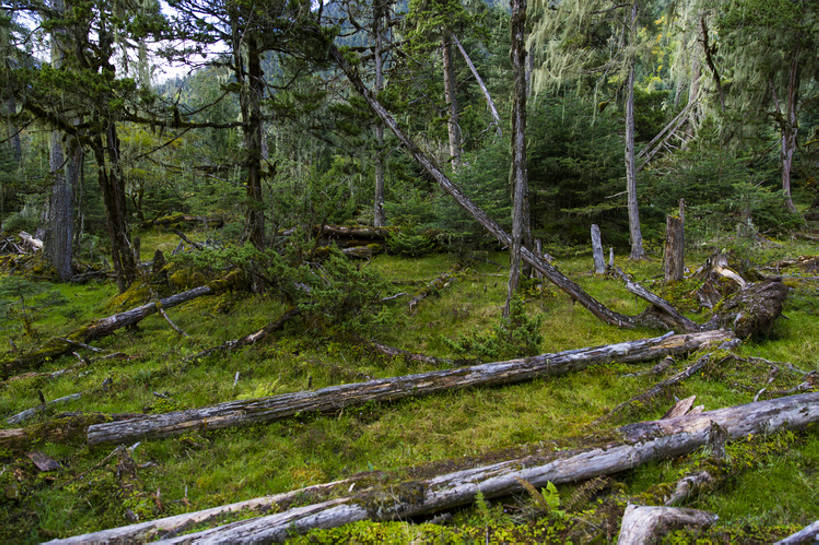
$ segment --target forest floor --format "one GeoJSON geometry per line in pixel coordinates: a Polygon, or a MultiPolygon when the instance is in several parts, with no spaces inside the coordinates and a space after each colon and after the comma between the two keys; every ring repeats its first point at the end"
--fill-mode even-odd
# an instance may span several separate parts
{"type": "MultiPolygon", "coordinates": [[[[143,441],[130,452],[138,470],[135,479],[123,488],[115,459],[104,461],[113,446],[88,447],[83,435],[62,442],[36,441],[26,453],[0,452],[0,543],[43,541],[214,506],[344,478],[364,471],[389,470],[460,457],[479,457],[492,451],[590,433],[590,424],[610,409],[690,364],[696,356],[677,360],[661,377],[649,372],[657,362],[597,365],[575,373],[500,387],[481,387],[389,403],[372,403],[326,415],[303,415],[271,423],[143,441]],[[56,471],[40,472],[25,454],[35,450],[60,463],[56,471]]],[[[92,363],[79,365],[74,354],[47,361],[38,373],[72,368],[54,379],[41,374],[0,382],[0,428],[11,428],[4,418],[47,401],[79,392],[82,396],[35,417],[27,425],[54,419],[62,412],[156,413],[431,370],[431,365],[374,355],[358,341],[292,320],[282,330],[252,346],[182,364],[185,356],[260,329],[285,311],[283,302],[243,291],[200,297],[167,312],[188,337],[181,337],[157,314],[138,324],[91,344],[109,352],[122,352],[128,357],[93,361],[98,354],[77,350],[92,363]]],[[[332,530],[319,530],[293,540],[302,543],[550,542],[612,542],[618,533],[599,521],[619,519],[626,500],[681,478],[707,455],[701,451],[612,476],[594,492],[577,485],[557,486],[560,508],[549,509],[531,495],[478,504],[458,511],[442,524],[413,522],[359,523],[332,530]],[[617,503],[619,515],[595,514],[617,503]]],[[[752,437],[729,445],[732,472],[717,488],[694,496],[685,505],[717,513],[719,521],[700,538],[715,543],[764,543],[795,531],[819,518],[819,436],[815,425],[807,430],[752,437]]],[[[409,295],[389,302],[389,327],[378,332],[377,342],[442,358],[463,358],[452,349],[464,333],[490,330],[498,323],[506,292],[506,253],[479,252],[460,270],[449,285],[408,313],[409,295]]],[[[59,284],[0,273],[0,344],[22,350],[118,310],[113,283],[59,284]]],[[[819,370],[819,301],[815,274],[794,268],[780,271],[813,279],[788,278],[790,294],[769,338],[743,342],[734,352],[792,364],[805,371],[819,370]]],[[[554,287],[530,282],[525,292],[525,312],[542,315],[540,352],[551,352],[656,336],[657,330],[627,330],[605,325],[554,287]]],[[[751,402],[769,378],[770,367],[736,361],[721,367],[712,366],[646,405],[626,412],[600,426],[608,427],[660,417],[677,399],[692,395],[708,410],[751,402]]],[[[416,258],[382,255],[361,264],[394,284],[395,292],[413,293],[457,263],[454,255],[439,254],[416,258]]],[[[616,311],[633,314],[645,306],[612,277],[591,275],[591,256],[557,259],[558,268],[616,311]]],[[[661,258],[635,264],[619,258],[617,264],[688,312],[689,317],[703,321],[688,294],[697,284],[688,280],[666,289],[661,285],[661,258]]],[[[777,246],[747,246],[742,257],[759,266],[784,258],[819,254],[815,245],[781,240],[777,246]]],[[[171,251],[178,241],[173,234],[150,232],[142,234],[142,255],[149,260],[155,248],[171,251]]],[[[800,383],[802,377],[781,371],[767,388],[783,391],[800,383]]],[[[689,254],[686,265],[693,271],[708,255],[689,254]]],[[[685,534],[671,536],[685,543],[685,534]]]]}

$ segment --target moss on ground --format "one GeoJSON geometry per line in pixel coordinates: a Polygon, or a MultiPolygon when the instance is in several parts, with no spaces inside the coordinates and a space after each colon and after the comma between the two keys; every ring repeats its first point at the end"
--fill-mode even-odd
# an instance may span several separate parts
{"type": "MultiPolygon", "coordinates": [[[[32,542],[126,524],[129,511],[142,517],[166,516],[343,478],[365,471],[400,471],[405,467],[463,457],[485,458],[497,451],[590,433],[588,423],[691,362],[682,358],[659,378],[649,372],[655,363],[601,365],[573,374],[497,388],[478,388],[385,404],[369,404],[322,416],[306,415],[274,423],[142,442],[133,452],[138,478],[125,489],[116,478],[116,461],[96,467],[112,447],[89,448],[81,442],[43,441],[31,447],[59,461],[61,470],[39,474],[27,457],[0,450],[0,542],[32,542]]],[[[39,404],[39,391],[48,400],[78,392],[89,394],[58,408],[57,412],[162,412],[375,378],[432,370],[430,365],[374,355],[343,331],[316,330],[295,319],[263,342],[236,351],[185,360],[201,350],[250,333],[277,319],[287,308],[283,302],[261,295],[230,291],[198,298],[167,312],[190,337],[181,337],[158,315],[94,343],[104,350],[125,356],[101,361],[98,354],[77,350],[90,364],[69,355],[45,362],[39,373],[72,368],[54,379],[39,374],[0,383],[0,414],[6,416],[39,404]]],[[[767,456],[728,479],[727,484],[690,504],[720,513],[718,532],[761,532],[779,536],[819,515],[811,486],[817,471],[817,439],[813,430],[787,445],[785,457],[767,456]]],[[[408,296],[394,299],[378,342],[443,358],[457,358],[446,341],[470,329],[489,330],[498,322],[506,295],[505,254],[490,254],[468,263],[453,283],[419,303],[416,314],[407,313],[408,296]]],[[[359,542],[461,542],[554,543],[565,541],[577,524],[556,515],[540,512],[528,496],[464,509],[447,525],[398,523],[362,523],[298,538],[302,543],[359,542]]],[[[63,285],[8,275],[0,277],[0,324],[5,348],[12,342],[20,351],[108,314],[116,289],[109,284],[63,285]]],[[[534,282],[526,288],[526,312],[543,314],[541,352],[549,352],[655,336],[656,330],[621,330],[604,324],[551,285],[534,282]]],[[[815,284],[798,283],[785,304],[786,319],[777,320],[769,338],[742,344],[737,354],[790,362],[805,370],[817,369],[819,330],[815,284]]],[[[750,401],[768,379],[770,367],[729,361],[685,382],[671,392],[605,426],[661,416],[676,397],[694,396],[707,410],[750,401]]],[[[397,292],[413,292],[456,264],[456,256],[435,253],[418,259],[381,255],[362,265],[380,274],[397,292]]],[[[559,259],[558,267],[614,310],[634,314],[644,307],[615,279],[592,276],[590,257],[559,259]]],[[[676,478],[686,459],[657,463],[615,478],[602,494],[620,490],[632,495],[676,478]]],[[[173,235],[153,231],[142,236],[143,257],[177,244],[173,235]]],[[[661,262],[618,263],[646,285],[661,271],[661,262]]],[[[781,369],[768,388],[787,389],[802,379],[781,369]]],[[[46,425],[56,414],[35,417],[34,425],[46,425]]],[[[576,487],[558,487],[561,498],[570,498],[576,487]]],[[[616,528],[604,527],[602,543],[616,534],[616,528]]],[[[687,297],[682,289],[669,295],[678,303],[687,297]]],[[[596,495],[577,509],[595,509],[596,495]]],[[[616,520],[615,509],[600,520],[616,520]]],[[[690,259],[693,268],[705,255],[690,259]]]]}

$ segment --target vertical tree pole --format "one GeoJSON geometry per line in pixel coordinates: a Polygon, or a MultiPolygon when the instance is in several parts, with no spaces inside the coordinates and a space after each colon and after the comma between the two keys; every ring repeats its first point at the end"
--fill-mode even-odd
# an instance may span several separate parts
{"type": "Polygon", "coordinates": [[[454,68],[452,62],[451,44],[449,42],[449,33],[444,33],[441,46],[445,97],[449,112],[448,121],[448,132],[450,159],[453,170],[460,166],[461,162],[461,149],[458,107],[457,99],[455,89],[456,85],[455,81],[454,68]]]}
{"type": "MultiPolygon", "coordinates": [[[[625,127],[625,158],[629,225],[631,245],[630,259],[639,260],[645,257],[642,241],[637,195],[634,144],[634,59],[630,52],[628,61],[629,67],[627,86],[627,95],[625,112],[626,116],[625,127]]],[[[628,31],[629,35],[628,45],[632,45],[635,38],[638,7],[636,0],[632,4],[628,31]]]]}
{"type": "MultiPolygon", "coordinates": [[[[384,198],[384,178],[385,174],[384,147],[384,128],[383,123],[379,118],[375,126],[376,145],[375,160],[375,180],[374,213],[373,226],[378,227],[385,225],[384,198]]],[[[384,0],[375,0],[373,4],[373,31],[375,44],[374,48],[375,62],[375,91],[377,95],[384,89],[383,66],[383,20],[385,15],[384,0]]]]}
{"type": "Polygon", "coordinates": [[[524,233],[524,222],[527,210],[526,203],[528,188],[526,161],[526,141],[525,137],[526,121],[526,100],[527,96],[526,75],[525,27],[526,19],[526,0],[510,0],[511,12],[511,57],[514,74],[514,98],[512,127],[513,221],[511,256],[511,263],[506,305],[504,309],[504,316],[508,316],[511,308],[511,301],[518,286],[520,274],[521,250],[524,233]]]}

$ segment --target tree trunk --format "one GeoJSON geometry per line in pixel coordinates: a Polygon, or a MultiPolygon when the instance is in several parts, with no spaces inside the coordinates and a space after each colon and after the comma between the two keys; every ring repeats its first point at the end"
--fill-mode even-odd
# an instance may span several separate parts
{"type": "MultiPolygon", "coordinates": [[[[373,111],[377,114],[415,160],[457,203],[502,244],[510,246],[513,238],[507,233],[480,208],[469,199],[400,128],[394,118],[367,89],[357,72],[348,62],[338,48],[332,42],[328,47],[330,55],[345,74],[355,90],[363,97],[373,111]]],[[[654,318],[644,315],[634,317],[621,314],[610,309],[595,299],[554,267],[524,246],[521,250],[521,258],[543,274],[546,278],[568,294],[604,322],[619,327],[633,328],[638,326],[659,328],[665,326],[654,318]]],[[[680,321],[676,327],[684,331],[693,331],[699,328],[695,326],[692,330],[689,322],[680,321]]]]}
{"type": "MultiPolygon", "coordinates": [[[[631,247],[630,259],[639,260],[645,257],[642,241],[637,194],[635,161],[634,138],[634,59],[630,59],[627,86],[627,95],[625,113],[626,117],[625,124],[625,159],[627,190],[629,224],[631,247]]],[[[632,4],[629,29],[631,41],[635,40],[638,2],[635,0],[632,4]]]]}
{"type": "Polygon", "coordinates": [[[601,237],[600,229],[598,225],[592,223],[591,230],[591,236],[595,274],[603,274],[606,272],[606,268],[603,251],[601,237]]]}
{"type": "MultiPolygon", "coordinates": [[[[456,45],[470,70],[475,78],[484,96],[492,117],[498,136],[502,136],[502,132],[499,115],[494,102],[485,83],[474,65],[465,49],[454,33],[452,33],[451,38],[454,44],[456,45]]],[[[527,84],[528,82],[528,71],[527,73],[527,84]]]]}
{"type": "Polygon", "coordinates": [[[791,172],[793,156],[796,148],[796,142],[798,130],[798,123],[796,113],[798,97],[799,79],[799,66],[798,61],[799,53],[798,49],[793,55],[788,75],[788,83],[786,107],[786,118],[783,122],[781,153],[782,165],[782,185],[786,208],[793,213],[797,213],[791,195],[791,172]]]}
{"type": "Polygon", "coordinates": [[[261,155],[262,126],[261,111],[261,99],[264,87],[263,74],[261,68],[261,53],[256,35],[251,32],[247,37],[246,43],[247,63],[247,74],[242,77],[243,84],[241,96],[242,126],[246,157],[245,161],[247,181],[246,185],[247,207],[247,238],[257,249],[263,249],[265,245],[265,228],[264,205],[262,190],[261,155]]]}
{"type": "MultiPolygon", "coordinates": [[[[550,447],[518,458],[389,486],[383,485],[362,490],[357,494],[296,508],[270,515],[235,522],[219,527],[170,539],[162,543],[267,543],[281,541],[295,533],[303,533],[314,528],[331,528],[362,520],[405,520],[455,508],[472,503],[478,493],[488,499],[523,492],[523,480],[535,487],[581,481],[632,469],[648,462],[681,456],[708,444],[710,427],[717,424],[731,440],[782,429],[799,429],[819,420],[819,393],[810,393],[689,415],[669,420],[649,421],[622,426],[607,438],[591,438],[591,447],[557,451],[550,447]]],[[[65,541],[61,543],[111,543],[113,539],[103,537],[106,532],[83,536],[85,541],[65,541]]]]}
{"type": "Polygon", "coordinates": [[[615,361],[627,363],[658,358],[670,354],[684,354],[715,343],[722,343],[733,338],[731,333],[721,330],[714,330],[707,332],[682,335],[665,335],[660,337],[499,362],[328,387],[312,391],[304,391],[251,400],[234,401],[203,408],[147,416],[125,425],[103,424],[88,428],[88,445],[131,442],[145,438],[167,437],[195,429],[210,430],[276,420],[310,412],[334,412],[346,407],[371,402],[385,402],[463,388],[514,383],[545,376],[559,375],[579,370],[591,365],[615,361]]]}
{"type": "Polygon", "coordinates": [[[681,281],[684,277],[684,257],[685,253],[684,226],[682,218],[668,215],[667,220],[664,259],[664,278],[666,283],[681,281]]]}
{"type": "MultiPolygon", "coordinates": [[[[378,227],[384,226],[386,220],[384,208],[384,181],[385,171],[384,126],[380,119],[375,124],[376,147],[374,161],[375,178],[374,211],[373,226],[378,227]]],[[[384,0],[375,0],[373,4],[373,21],[375,76],[374,86],[376,94],[382,93],[384,87],[383,66],[383,26],[385,14],[384,0]]]]}
{"type": "MultiPolygon", "coordinates": [[[[151,302],[144,305],[97,320],[88,325],[75,330],[62,337],[54,337],[39,348],[17,357],[12,356],[2,361],[2,377],[9,377],[13,371],[26,367],[37,367],[49,358],[53,359],[69,352],[74,349],[70,341],[76,341],[85,343],[108,335],[121,328],[135,324],[157,311],[157,302],[151,302]]],[[[215,293],[219,290],[212,284],[195,288],[160,300],[158,304],[165,309],[178,305],[200,296],[215,293]]]]}
{"type": "Polygon", "coordinates": [[[526,81],[525,77],[526,65],[525,35],[526,13],[526,0],[510,0],[511,14],[510,28],[512,49],[511,54],[514,76],[514,97],[512,127],[513,222],[509,277],[506,303],[503,314],[506,318],[510,315],[511,303],[519,284],[521,259],[521,250],[528,216],[527,212],[528,184],[526,157],[526,81]]]}
{"type": "Polygon", "coordinates": [[[449,115],[447,124],[451,167],[455,170],[461,163],[461,148],[459,118],[454,69],[452,62],[451,46],[448,40],[448,36],[444,36],[441,47],[443,67],[443,74],[445,97],[449,115]]]}
{"type": "Polygon", "coordinates": [[[717,516],[707,512],[698,510],[683,508],[651,506],[640,506],[631,504],[627,506],[622,520],[621,529],[617,545],[650,545],[659,541],[662,536],[672,530],[684,528],[691,528],[700,529],[708,527],[717,520],[717,516]]]}

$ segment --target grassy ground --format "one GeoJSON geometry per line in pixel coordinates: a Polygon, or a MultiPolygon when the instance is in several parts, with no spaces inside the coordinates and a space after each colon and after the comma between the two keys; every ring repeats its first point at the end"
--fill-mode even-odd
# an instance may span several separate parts
{"type": "MultiPolygon", "coordinates": [[[[587,433],[589,423],[620,402],[650,387],[659,378],[639,372],[651,369],[651,362],[637,365],[609,364],[566,376],[497,388],[481,388],[389,404],[371,404],[325,416],[306,416],[263,425],[142,442],[133,452],[139,477],[125,489],[115,476],[115,463],[95,467],[111,447],[88,448],[81,439],[65,443],[42,442],[31,448],[59,460],[62,470],[39,474],[27,458],[0,451],[0,542],[31,542],[126,524],[129,512],[145,520],[343,478],[360,471],[401,469],[406,466],[587,433]]],[[[240,292],[200,298],[167,312],[190,337],[180,338],[160,316],[148,317],[136,329],[120,331],[95,345],[130,356],[81,367],[57,378],[31,377],[0,384],[0,415],[10,415],[39,404],[39,392],[48,400],[81,391],[82,398],[59,407],[56,411],[160,412],[428,370],[427,366],[373,356],[350,339],[293,322],[274,338],[248,348],[183,365],[183,357],[262,327],[285,311],[282,302],[240,292]]],[[[751,441],[738,447],[736,458],[749,457],[748,467],[734,468],[730,479],[715,492],[695,498],[689,506],[715,511],[721,518],[711,536],[734,536],[753,543],[752,529],[767,537],[794,529],[819,517],[815,487],[819,447],[815,430],[751,441]],[[770,442],[777,441],[782,455],[772,456],[770,442]]],[[[391,303],[389,327],[377,333],[379,342],[440,357],[458,358],[449,341],[468,331],[485,331],[497,325],[505,295],[504,254],[479,254],[441,293],[421,302],[415,315],[407,312],[408,296],[391,303]]],[[[302,537],[306,542],[379,542],[492,540],[498,542],[565,541],[576,516],[539,512],[530,498],[517,498],[494,504],[483,503],[458,513],[448,525],[364,524],[302,537]]],[[[0,328],[3,345],[22,349],[118,310],[111,303],[115,290],[110,284],[60,285],[0,275],[0,328]]],[[[656,331],[624,330],[605,325],[554,287],[532,283],[526,291],[526,313],[542,315],[540,352],[549,352],[657,335],[656,331]]],[[[815,282],[794,282],[790,299],[770,338],[741,345],[737,353],[790,362],[805,370],[818,369],[819,325],[815,282]]],[[[672,393],[680,398],[694,393],[707,410],[751,401],[768,376],[769,367],[731,364],[690,379],[672,393]]],[[[363,265],[381,274],[398,291],[412,292],[456,263],[453,255],[437,255],[411,259],[383,255],[363,265]]],[[[598,299],[620,312],[635,313],[643,306],[615,280],[590,275],[591,258],[560,259],[558,266],[598,299]]],[[[677,478],[702,455],[696,454],[615,476],[606,489],[633,496],[677,478]]],[[[750,254],[759,264],[777,257],[816,253],[816,249],[792,244],[750,254]]],[[[173,249],[174,238],[160,232],[142,235],[142,258],[150,258],[155,248],[173,249]]],[[[674,401],[668,397],[606,425],[657,417],[674,401]]],[[[658,260],[638,264],[618,263],[647,284],[662,271],[658,260]]],[[[40,371],[58,370],[77,363],[73,355],[47,362],[40,371]]],[[[781,372],[770,389],[789,388],[802,378],[781,372]]],[[[679,287],[664,294],[685,306],[685,290],[679,287]]],[[[564,501],[577,487],[560,487],[558,493],[564,501]]],[[[694,267],[705,256],[693,255],[689,266],[694,267]]],[[[576,509],[594,509],[594,500],[576,509]]],[[[669,373],[687,364],[681,359],[669,373]]]]}

